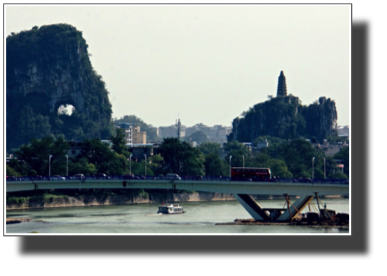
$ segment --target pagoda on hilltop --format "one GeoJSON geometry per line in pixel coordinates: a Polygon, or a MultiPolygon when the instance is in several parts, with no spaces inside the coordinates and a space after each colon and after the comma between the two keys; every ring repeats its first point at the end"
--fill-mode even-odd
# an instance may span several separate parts
{"type": "Polygon", "coordinates": [[[282,70],[280,73],[280,76],[278,78],[277,97],[286,97],[287,95],[286,79],[282,70]]]}

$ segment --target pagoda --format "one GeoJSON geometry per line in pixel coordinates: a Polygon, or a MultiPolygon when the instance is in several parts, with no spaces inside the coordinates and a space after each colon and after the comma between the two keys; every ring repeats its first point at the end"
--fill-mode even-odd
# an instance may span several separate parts
{"type": "Polygon", "coordinates": [[[286,79],[282,70],[280,73],[280,76],[278,78],[277,97],[286,97],[287,95],[286,79]]]}

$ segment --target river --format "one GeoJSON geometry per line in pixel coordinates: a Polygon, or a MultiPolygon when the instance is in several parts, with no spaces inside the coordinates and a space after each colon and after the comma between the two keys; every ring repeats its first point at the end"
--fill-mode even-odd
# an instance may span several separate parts
{"type": "MultiPolygon", "coordinates": [[[[181,204],[186,212],[185,214],[171,215],[165,215],[157,214],[159,204],[114,205],[36,209],[14,210],[7,210],[6,217],[29,217],[33,221],[6,225],[6,234],[21,235],[32,232],[44,234],[161,234],[177,233],[186,234],[273,234],[278,233],[301,234],[310,233],[319,234],[323,233],[342,234],[349,234],[349,229],[327,228],[303,226],[235,225],[214,225],[218,223],[232,222],[236,219],[244,219],[251,218],[245,209],[236,201],[212,201],[208,202],[185,202],[181,204]]],[[[339,198],[330,198],[321,200],[327,204],[327,208],[342,212],[349,212],[349,199],[339,198]]],[[[259,200],[259,204],[264,208],[283,208],[285,200],[259,200]]]]}

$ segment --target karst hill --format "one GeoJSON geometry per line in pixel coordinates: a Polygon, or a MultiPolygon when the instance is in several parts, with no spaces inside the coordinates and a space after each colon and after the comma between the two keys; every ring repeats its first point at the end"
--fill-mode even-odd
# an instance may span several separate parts
{"type": "Polygon", "coordinates": [[[247,111],[243,112],[241,116],[234,119],[232,125],[233,128],[228,137],[228,141],[253,142],[259,136],[263,136],[267,135],[287,139],[293,139],[301,137],[312,139],[322,142],[323,139],[329,136],[336,136],[337,114],[336,105],[334,101],[329,98],[321,97],[317,101],[310,105],[302,105],[299,98],[287,93],[286,79],[282,70],[281,72],[278,81],[277,97],[272,97],[266,101],[255,105],[247,111]]]}
{"type": "Polygon", "coordinates": [[[61,137],[68,140],[82,140],[86,138],[98,137],[105,138],[109,137],[113,130],[111,122],[112,107],[108,98],[108,94],[101,76],[96,73],[91,64],[88,52],[88,46],[80,31],[68,24],[57,24],[38,27],[34,26],[31,30],[23,31],[17,34],[13,33],[6,38],[6,108],[7,150],[28,142],[30,138],[39,138],[47,136],[61,137]],[[63,108],[70,105],[73,107],[71,115],[63,112],[63,108]]]}

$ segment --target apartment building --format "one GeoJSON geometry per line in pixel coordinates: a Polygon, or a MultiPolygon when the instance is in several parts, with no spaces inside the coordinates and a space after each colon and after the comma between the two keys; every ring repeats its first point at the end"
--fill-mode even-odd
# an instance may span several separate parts
{"type": "Polygon", "coordinates": [[[131,124],[127,123],[124,123],[116,125],[116,128],[121,128],[124,130],[125,136],[125,140],[126,144],[132,145],[133,144],[146,144],[146,132],[141,132],[140,130],[140,126],[135,126],[131,124]]]}

